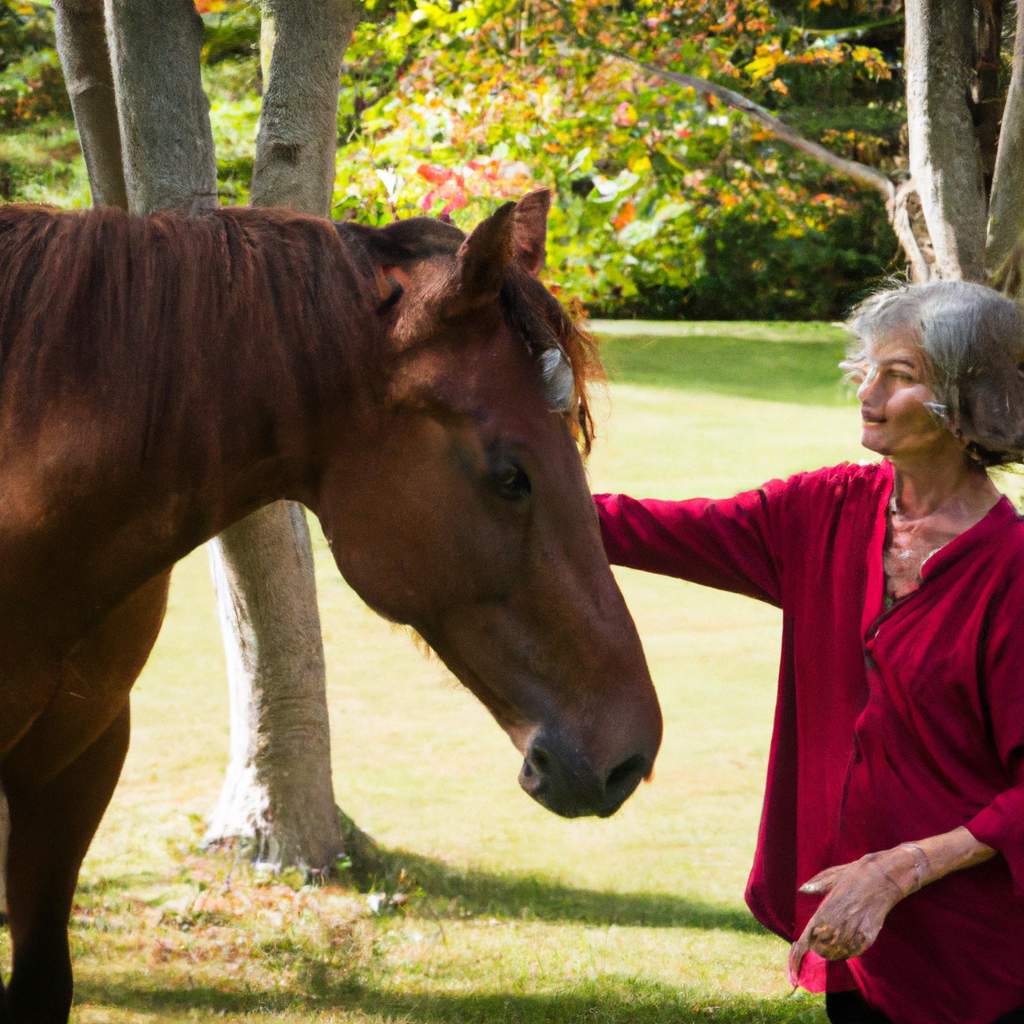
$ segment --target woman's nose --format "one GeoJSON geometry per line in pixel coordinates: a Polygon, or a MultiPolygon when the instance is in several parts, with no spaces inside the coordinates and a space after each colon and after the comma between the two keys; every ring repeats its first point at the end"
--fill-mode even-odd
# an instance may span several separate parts
{"type": "Polygon", "coordinates": [[[872,368],[868,372],[858,387],[856,393],[857,398],[862,404],[866,404],[871,394],[878,379],[877,371],[872,368]]]}

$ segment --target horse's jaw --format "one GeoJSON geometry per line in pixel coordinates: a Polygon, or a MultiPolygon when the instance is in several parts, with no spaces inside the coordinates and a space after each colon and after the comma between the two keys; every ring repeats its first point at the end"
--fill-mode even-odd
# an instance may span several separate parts
{"type": "Polygon", "coordinates": [[[538,677],[519,661],[514,645],[505,648],[505,656],[476,658],[470,650],[465,658],[446,640],[421,627],[420,632],[454,675],[486,706],[523,758],[518,779],[524,793],[560,817],[612,816],[643,780],[651,776],[661,741],[663,725],[660,707],[644,661],[622,670],[612,693],[598,700],[574,700],[573,687],[554,686],[551,679],[538,677]],[[551,694],[561,691],[564,697],[556,702],[551,694]]]}

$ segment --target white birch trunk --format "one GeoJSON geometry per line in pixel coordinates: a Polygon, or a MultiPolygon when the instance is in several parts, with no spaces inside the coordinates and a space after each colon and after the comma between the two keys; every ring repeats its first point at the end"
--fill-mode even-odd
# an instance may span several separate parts
{"type": "Polygon", "coordinates": [[[910,166],[936,256],[932,276],[942,279],[985,281],[986,198],[979,152],[968,102],[973,72],[973,28],[971,0],[907,0],[904,63],[906,71],[910,166]]]}
{"type": "Polygon", "coordinates": [[[117,107],[105,26],[103,0],[54,0],[53,9],[57,47],[87,169],[94,206],[113,206],[127,208],[128,204],[125,186],[117,107]]]}
{"type": "Polygon", "coordinates": [[[201,85],[200,58],[205,28],[191,0],[105,0],[107,34],[119,119],[124,172],[129,209],[142,215],[176,206],[192,213],[217,206],[216,162],[209,118],[209,104],[201,85]]]}
{"type": "MultiPolygon", "coordinates": [[[[227,776],[204,841],[210,844],[235,836],[253,842],[256,859],[278,866],[289,863],[325,870],[344,854],[344,837],[332,789],[324,664],[308,530],[302,508],[281,501],[223,532],[209,547],[227,656],[231,710],[231,753],[227,776]]],[[[258,132],[251,196],[252,205],[278,205],[322,216],[328,216],[334,178],[340,67],[357,15],[350,0],[278,0],[264,7],[261,43],[265,87],[258,132]]]]}
{"type": "Polygon", "coordinates": [[[1018,2],[1011,80],[1002,120],[990,201],[986,261],[992,285],[1017,298],[1022,298],[1022,255],[1024,251],[1024,2],[1018,2]]]}

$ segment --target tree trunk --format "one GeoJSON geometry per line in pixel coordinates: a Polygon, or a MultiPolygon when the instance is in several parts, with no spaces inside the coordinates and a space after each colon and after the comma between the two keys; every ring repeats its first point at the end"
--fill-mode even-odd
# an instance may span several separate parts
{"type": "Polygon", "coordinates": [[[113,206],[127,208],[128,204],[123,167],[116,98],[107,40],[102,0],[54,0],[53,8],[57,47],[87,169],[94,206],[113,206]]]}
{"type": "Polygon", "coordinates": [[[982,169],[969,102],[973,72],[973,15],[970,0],[907,0],[904,62],[906,71],[910,166],[936,255],[932,275],[940,279],[985,280],[984,256],[986,205],[982,169]]]}
{"type": "Polygon", "coordinates": [[[201,83],[200,56],[206,29],[191,0],[105,0],[108,40],[118,112],[125,181],[129,208],[140,215],[177,206],[192,213],[217,206],[216,162],[209,118],[209,105],[201,83]]]}
{"type": "Polygon", "coordinates": [[[1003,114],[990,203],[986,260],[993,286],[1016,298],[1024,297],[1022,266],[1024,259],[1024,2],[1018,1],[1011,82],[1003,114]]]}
{"type": "Polygon", "coordinates": [[[278,869],[286,863],[320,871],[328,870],[346,851],[333,793],[324,661],[316,599],[313,560],[303,507],[280,501],[235,524],[208,545],[227,659],[231,726],[230,761],[218,803],[212,814],[204,841],[208,846],[236,836],[251,844],[254,859],[278,869]]]}
{"type": "MultiPolygon", "coordinates": [[[[232,696],[232,751],[227,780],[210,835],[244,835],[256,840],[257,855],[266,860],[326,867],[344,851],[331,783],[323,659],[308,531],[301,511],[281,503],[241,524],[212,549],[232,696]],[[248,686],[249,679],[261,680],[262,691],[248,686]]],[[[128,0],[106,0],[106,35],[99,0],[62,0],[58,11],[61,53],[73,95],[89,96],[78,122],[96,203],[120,203],[141,214],[174,206],[193,212],[216,206],[216,165],[206,97],[202,89],[199,60],[205,30],[190,0],[160,0],[143,6],[128,0]],[[107,92],[90,87],[106,81],[107,92]]],[[[299,66],[294,59],[286,69],[299,79],[288,84],[293,103],[316,97],[322,114],[323,72],[313,61],[317,81],[302,84],[310,60],[299,66]]],[[[308,59],[334,39],[316,24],[317,41],[299,40],[308,59]]],[[[326,213],[333,176],[333,113],[327,199],[312,212],[326,213]]],[[[287,116],[288,100],[277,102],[277,121],[287,116]]],[[[325,136],[307,131],[310,143],[325,136]]],[[[294,144],[282,157],[299,153],[294,144]]],[[[259,172],[253,185],[259,200],[259,172]]]]}
{"type": "MultiPolygon", "coordinates": [[[[281,501],[223,532],[209,547],[228,659],[231,708],[231,759],[222,792],[204,841],[211,844],[235,836],[254,842],[257,859],[276,865],[295,863],[323,871],[345,853],[343,830],[333,796],[324,665],[308,529],[302,508],[281,501]],[[279,567],[273,575],[266,572],[268,563],[279,567]]],[[[278,205],[321,216],[328,216],[334,179],[337,132],[336,124],[341,62],[357,18],[350,0],[278,0],[264,8],[261,43],[265,87],[258,132],[251,196],[252,205],[278,205]]]]}

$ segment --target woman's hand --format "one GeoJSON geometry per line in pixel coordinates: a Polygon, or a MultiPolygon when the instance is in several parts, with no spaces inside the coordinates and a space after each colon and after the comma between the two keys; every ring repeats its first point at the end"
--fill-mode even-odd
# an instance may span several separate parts
{"type": "Polygon", "coordinates": [[[996,855],[996,850],[978,841],[965,826],[948,832],[865,856],[855,862],[825,869],[800,887],[800,893],[827,895],[800,937],[791,947],[789,961],[792,978],[797,978],[805,953],[811,949],[827,960],[845,959],[859,955],[875,941],[889,911],[903,898],[947,874],[983,863],[996,855]]]}
{"type": "Polygon", "coordinates": [[[800,887],[800,892],[810,894],[828,894],[790,951],[790,968],[793,978],[797,977],[806,951],[812,950],[827,960],[842,960],[859,955],[875,941],[887,914],[901,900],[919,888],[931,873],[927,857],[919,846],[910,844],[867,855],[855,862],[825,869],[800,887]]]}

